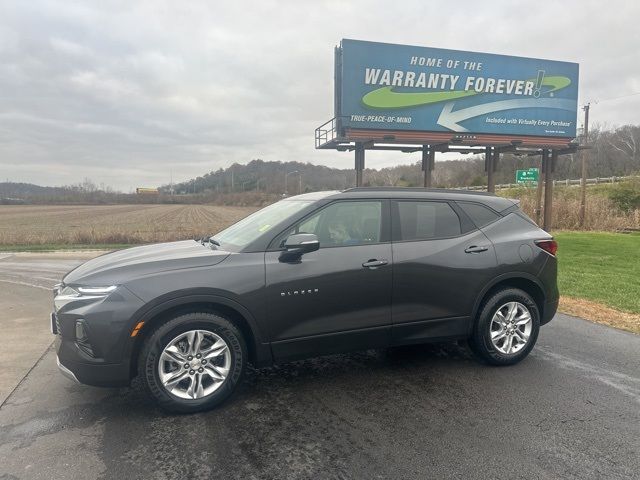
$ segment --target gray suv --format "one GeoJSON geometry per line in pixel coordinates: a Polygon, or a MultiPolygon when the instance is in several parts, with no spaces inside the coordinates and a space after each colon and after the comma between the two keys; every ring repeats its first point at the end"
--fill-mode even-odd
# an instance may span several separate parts
{"type": "Polygon", "coordinates": [[[287,198],[252,214],[212,237],[131,248],[94,258],[67,274],[56,288],[51,325],[57,336],[57,359],[62,373],[82,383],[99,386],[123,386],[138,374],[152,395],[164,409],[182,412],[205,410],[219,404],[233,392],[249,363],[259,367],[322,354],[446,340],[467,340],[475,355],[491,365],[511,365],[523,359],[534,347],[540,326],[552,320],[558,305],[556,242],[522,213],[515,201],[490,195],[457,191],[386,188],[356,188],[341,192],[318,192],[287,198]]]}

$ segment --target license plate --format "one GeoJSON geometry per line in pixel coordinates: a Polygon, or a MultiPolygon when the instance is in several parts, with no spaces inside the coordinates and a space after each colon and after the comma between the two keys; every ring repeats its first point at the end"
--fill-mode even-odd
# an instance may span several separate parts
{"type": "Polygon", "coordinates": [[[56,322],[56,317],[55,313],[51,313],[50,316],[50,325],[51,333],[55,335],[57,335],[58,334],[56,322]]]}

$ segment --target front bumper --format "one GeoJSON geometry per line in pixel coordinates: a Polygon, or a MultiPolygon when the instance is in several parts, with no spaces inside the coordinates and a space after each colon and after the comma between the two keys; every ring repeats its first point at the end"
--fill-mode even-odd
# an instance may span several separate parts
{"type": "Polygon", "coordinates": [[[56,362],[59,369],[64,376],[76,382],[76,383],[80,383],[74,373],[63,365],[61,363],[58,356],[56,356],[56,362]]]}
{"type": "Polygon", "coordinates": [[[65,375],[81,383],[96,386],[114,387],[129,385],[131,377],[130,358],[133,345],[135,341],[130,335],[132,318],[136,311],[143,305],[142,301],[123,286],[106,296],[98,298],[87,296],[58,306],[58,310],[51,315],[50,324],[52,333],[56,334],[56,344],[58,364],[65,375]]]}
{"type": "Polygon", "coordinates": [[[115,387],[128,386],[130,383],[130,373],[129,362],[115,363],[107,363],[87,362],[84,355],[73,341],[69,341],[59,337],[56,341],[57,357],[56,359],[58,367],[63,375],[78,383],[94,386],[103,387],[115,387]]]}

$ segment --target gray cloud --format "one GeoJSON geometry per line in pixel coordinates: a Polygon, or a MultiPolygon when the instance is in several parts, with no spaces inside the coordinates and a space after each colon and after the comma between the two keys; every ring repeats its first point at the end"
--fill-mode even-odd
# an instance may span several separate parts
{"type": "MultiPolygon", "coordinates": [[[[539,1],[447,2],[317,1],[191,2],[147,1],[78,2],[35,0],[27,2],[17,1],[5,3],[0,21],[0,178],[51,185],[76,182],[86,177],[126,190],[139,186],[167,183],[171,171],[177,181],[234,163],[253,159],[310,161],[333,166],[352,167],[350,154],[313,150],[313,129],[332,116],[333,47],[343,37],[576,61],[581,64],[581,102],[603,100],[592,107],[593,122],[612,126],[638,122],[640,96],[603,101],[640,90],[640,72],[637,62],[640,34],[636,26],[640,6],[637,2],[539,1]]],[[[416,159],[400,154],[379,153],[368,155],[368,165],[379,167],[416,159]]]]}

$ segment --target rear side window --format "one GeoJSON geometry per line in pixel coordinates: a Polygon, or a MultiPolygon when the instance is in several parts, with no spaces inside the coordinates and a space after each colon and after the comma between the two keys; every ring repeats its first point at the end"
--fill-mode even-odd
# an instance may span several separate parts
{"type": "Polygon", "coordinates": [[[397,204],[399,217],[399,241],[422,240],[456,236],[461,234],[461,227],[460,220],[458,216],[448,203],[442,202],[399,201],[397,204]]]}
{"type": "Polygon", "coordinates": [[[487,207],[475,203],[457,202],[460,207],[471,219],[478,228],[481,228],[491,223],[500,218],[500,215],[487,207]]]}

